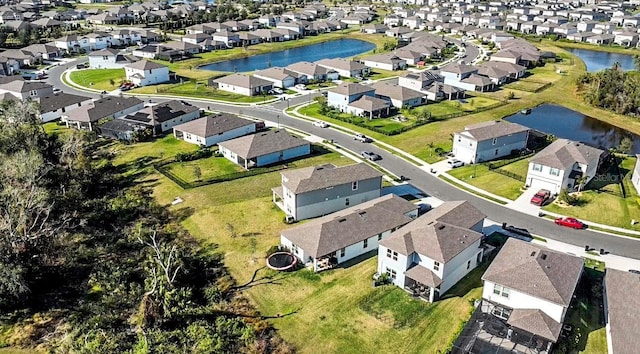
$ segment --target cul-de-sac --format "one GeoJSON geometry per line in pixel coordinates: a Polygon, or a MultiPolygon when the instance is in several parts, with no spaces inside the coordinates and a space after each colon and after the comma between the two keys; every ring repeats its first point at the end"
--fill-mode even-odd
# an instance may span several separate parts
{"type": "Polygon", "coordinates": [[[209,353],[290,354],[295,353],[634,354],[640,344],[640,0],[617,0],[367,0],[0,0],[0,354],[53,353],[209,353]]]}

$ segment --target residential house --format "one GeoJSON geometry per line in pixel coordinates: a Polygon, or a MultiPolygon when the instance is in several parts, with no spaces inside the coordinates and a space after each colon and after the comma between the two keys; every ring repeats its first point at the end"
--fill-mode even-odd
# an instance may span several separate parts
{"type": "Polygon", "coordinates": [[[636,154],[636,163],[635,163],[631,178],[631,181],[637,192],[640,192],[640,154],[636,154]]]}
{"type": "Polygon", "coordinates": [[[370,68],[365,65],[358,62],[346,59],[342,59],[324,59],[314,62],[317,64],[328,69],[336,71],[340,76],[345,77],[363,77],[369,74],[370,68]]]}
{"type": "MultiPolygon", "coordinates": [[[[583,259],[567,253],[555,251],[538,245],[512,238],[509,238],[482,277],[483,287],[481,310],[489,316],[497,317],[504,328],[504,339],[515,347],[521,343],[532,343],[538,351],[548,352],[553,344],[557,342],[568,310],[571,305],[573,296],[583,271],[584,263],[583,259]]],[[[525,348],[514,348],[521,352],[525,348]]]]}
{"type": "Polygon", "coordinates": [[[390,115],[390,109],[391,105],[389,101],[384,99],[378,98],[374,96],[363,95],[358,99],[349,104],[348,107],[347,112],[354,115],[359,116],[365,117],[371,120],[371,119],[379,117],[384,117],[390,115]]]}
{"type": "Polygon", "coordinates": [[[375,97],[381,98],[390,102],[392,106],[399,109],[409,107],[415,107],[425,103],[425,94],[421,92],[409,88],[394,84],[383,82],[379,82],[372,85],[375,90],[375,97]]]}
{"type": "Polygon", "coordinates": [[[364,162],[340,167],[330,164],[309,167],[281,172],[281,186],[272,189],[274,203],[279,207],[293,220],[303,220],[328,214],[381,197],[382,185],[382,174],[364,162]]]}
{"type": "Polygon", "coordinates": [[[309,142],[291,135],[283,129],[262,132],[225,141],[219,143],[219,150],[224,157],[246,169],[274,164],[300,157],[309,155],[311,152],[311,147],[309,142]]]}
{"type": "Polygon", "coordinates": [[[76,108],[91,103],[92,99],[88,97],[61,92],[59,93],[50,95],[39,98],[40,112],[40,116],[43,122],[50,122],[61,118],[62,114],[72,111],[76,108]]]}
{"type": "Polygon", "coordinates": [[[562,189],[566,188],[572,190],[580,185],[580,181],[584,185],[594,178],[598,170],[599,165],[605,156],[604,151],[579,142],[563,139],[558,139],[530,159],[526,181],[527,185],[535,189],[547,189],[556,194],[562,189]]]}
{"type": "Polygon", "coordinates": [[[392,283],[429,302],[434,302],[482,262],[483,252],[481,245],[483,234],[481,233],[485,215],[467,201],[446,202],[392,233],[389,237],[379,242],[377,273],[388,275],[392,283]]]}
{"type": "Polygon", "coordinates": [[[393,194],[389,194],[374,199],[325,216],[281,232],[281,245],[290,250],[301,262],[316,272],[331,268],[362,255],[377,249],[379,242],[389,236],[396,229],[412,221],[418,214],[417,206],[410,202],[393,194]]]}
{"type": "Polygon", "coordinates": [[[102,50],[92,52],[88,54],[89,61],[89,65],[91,69],[108,69],[123,68],[125,65],[136,62],[138,60],[135,56],[131,55],[125,55],[120,53],[119,50],[112,48],[107,48],[102,50]]]}
{"type": "Polygon", "coordinates": [[[137,111],[144,108],[144,101],[134,97],[126,97],[108,96],[87,105],[79,107],[70,112],[65,113],[61,115],[61,120],[67,124],[65,126],[93,131],[99,121],[118,118],[137,111]]]}
{"type": "Polygon", "coordinates": [[[179,54],[184,57],[189,57],[196,54],[200,53],[200,46],[193,44],[185,42],[177,41],[170,41],[161,45],[171,50],[175,51],[179,54]]]}
{"type": "MultiPolygon", "coordinates": [[[[85,37],[76,35],[67,35],[54,40],[54,45],[64,51],[71,53],[76,53],[82,51],[90,51],[90,46],[89,39],[85,37]]],[[[98,49],[104,49],[103,47],[98,49]]]]}
{"type": "Polygon", "coordinates": [[[291,64],[286,67],[287,70],[300,76],[305,75],[308,81],[318,81],[337,80],[339,76],[338,72],[332,69],[327,68],[314,63],[304,61],[291,64]]]}
{"type": "Polygon", "coordinates": [[[640,275],[609,268],[607,268],[604,279],[604,311],[606,326],[607,344],[608,354],[622,354],[635,352],[636,348],[640,347],[640,337],[638,333],[637,321],[640,316],[640,275]]]}
{"type": "Polygon", "coordinates": [[[615,35],[611,34],[596,34],[596,35],[586,38],[586,42],[589,43],[599,45],[605,45],[613,43],[614,39],[615,39],[615,35]]]}
{"type": "Polygon", "coordinates": [[[210,80],[210,86],[216,87],[221,90],[248,96],[260,95],[269,91],[273,88],[273,83],[270,81],[250,75],[237,74],[233,74],[216,79],[210,80]]]}
{"type": "Polygon", "coordinates": [[[21,100],[34,99],[49,96],[53,94],[53,86],[44,82],[36,81],[26,81],[19,79],[13,80],[0,84],[0,94],[10,94],[21,100]]]}
{"type": "Polygon", "coordinates": [[[131,64],[124,65],[126,79],[138,86],[144,86],[153,85],[170,81],[169,80],[169,70],[167,66],[154,62],[146,60],[141,60],[131,64]]]}
{"type": "Polygon", "coordinates": [[[396,55],[392,53],[382,53],[384,54],[379,54],[368,56],[362,59],[363,64],[368,67],[375,68],[392,71],[399,70],[404,70],[407,66],[406,60],[400,58],[396,55]]]}
{"type": "Polygon", "coordinates": [[[389,28],[384,24],[368,24],[361,27],[361,32],[368,34],[372,34],[383,33],[389,28]]]}
{"type": "Polygon", "coordinates": [[[173,132],[175,137],[184,141],[206,147],[214,146],[220,142],[255,133],[257,130],[257,122],[239,117],[235,115],[226,113],[219,113],[221,114],[207,116],[185,123],[173,127],[173,132]]]}
{"type": "Polygon", "coordinates": [[[529,135],[529,128],[521,125],[503,120],[490,121],[467,126],[463,131],[454,133],[453,142],[453,153],[457,159],[470,164],[488,161],[509,155],[516,151],[526,148],[529,135]]]}
{"type": "Polygon", "coordinates": [[[287,88],[296,85],[296,79],[287,69],[279,67],[272,67],[254,72],[253,76],[262,79],[272,82],[274,87],[287,88]]]}
{"type": "MultiPolygon", "coordinates": [[[[145,107],[137,111],[118,117],[117,119],[127,120],[137,124],[143,125],[148,128],[153,129],[154,134],[162,133],[171,130],[176,126],[180,124],[192,121],[200,117],[200,109],[197,107],[185,101],[177,100],[171,100],[165,102],[145,107]]],[[[120,135],[113,138],[121,139],[120,135]]]]}
{"type": "Polygon", "coordinates": [[[342,112],[348,112],[346,113],[356,114],[354,109],[352,107],[352,103],[359,100],[364,96],[375,97],[375,89],[371,87],[353,83],[344,83],[327,91],[327,104],[331,107],[335,108],[342,112]]]}

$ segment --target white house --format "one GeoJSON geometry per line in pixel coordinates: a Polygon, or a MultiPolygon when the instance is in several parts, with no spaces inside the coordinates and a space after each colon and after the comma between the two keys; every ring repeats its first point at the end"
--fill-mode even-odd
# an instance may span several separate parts
{"type": "Polygon", "coordinates": [[[296,81],[294,76],[286,69],[278,67],[273,67],[257,71],[254,74],[255,77],[263,79],[272,82],[275,87],[285,88],[289,87],[294,86],[296,81]]]}
{"type": "Polygon", "coordinates": [[[71,127],[93,131],[97,123],[102,120],[118,118],[137,111],[144,108],[144,101],[134,97],[127,97],[107,96],[90,104],[79,107],[70,112],[62,114],[61,120],[66,123],[66,127],[71,127]]]}
{"type": "Polygon", "coordinates": [[[137,61],[138,60],[135,56],[119,54],[119,50],[111,48],[106,48],[106,49],[95,51],[88,54],[89,61],[89,65],[91,69],[108,69],[123,68],[127,64],[137,61]]]}
{"type": "Polygon", "coordinates": [[[246,169],[281,163],[284,161],[308,155],[311,153],[311,146],[308,141],[293,136],[283,129],[256,133],[218,143],[220,152],[226,158],[233,162],[242,166],[246,169]]]}
{"type": "Polygon", "coordinates": [[[521,125],[503,120],[499,120],[480,123],[465,127],[463,131],[454,133],[453,146],[452,151],[456,158],[466,163],[474,163],[488,161],[509,155],[515,150],[521,150],[526,147],[529,134],[529,128],[521,125]]]}
{"type": "Polygon", "coordinates": [[[636,189],[636,191],[640,191],[640,154],[636,154],[636,164],[634,165],[634,169],[632,173],[631,179],[632,183],[636,189]]]}
{"type": "Polygon", "coordinates": [[[638,329],[637,322],[640,317],[640,275],[628,272],[607,268],[604,280],[604,312],[606,324],[607,345],[609,354],[623,354],[635,352],[640,346],[640,336],[638,336],[638,329]]]}
{"type": "Polygon", "coordinates": [[[301,220],[329,214],[376,198],[380,197],[382,188],[382,174],[364,162],[340,167],[330,164],[309,167],[281,172],[281,186],[272,189],[274,203],[279,207],[293,220],[301,220]]]}
{"type": "Polygon", "coordinates": [[[48,95],[40,98],[39,101],[42,122],[46,122],[53,121],[61,118],[62,114],[72,111],[76,108],[91,103],[92,99],[88,97],[76,95],[60,92],[60,93],[48,95]]]}
{"type": "Polygon", "coordinates": [[[571,304],[574,292],[581,277],[584,263],[583,259],[563,252],[559,252],[534,244],[516,239],[509,238],[482,277],[483,287],[481,310],[506,322],[505,339],[515,343],[526,342],[539,343],[539,349],[548,350],[558,339],[568,309],[571,304]]]}
{"type": "Polygon", "coordinates": [[[333,107],[343,112],[349,111],[349,104],[359,99],[364,96],[369,96],[374,97],[375,89],[371,87],[353,83],[343,83],[338,86],[327,91],[327,104],[331,107],[333,107]]]}
{"type": "Polygon", "coordinates": [[[371,68],[375,68],[392,71],[397,70],[404,70],[407,66],[407,61],[398,57],[392,53],[383,53],[369,56],[362,59],[363,64],[371,68]]]}
{"type": "Polygon", "coordinates": [[[167,66],[154,62],[146,60],[142,60],[131,64],[124,65],[126,79],[139,86],[145,86],[168,82],[169,80],[169,70],[167,66]]]}
{"type": "Polygon", "coordinates": [[[173,128],[174,136],[187,142],[207,147],[218,144],[220,142],[251,134],[256,132],[256,122],[247,119],[241,118],[235,115],[226,113],[220,113],[220,114],[203,117],[189,122],[178,125],[173,128]]]}
{"type": "Polygon", "coordinates": [[[273,82],[250,75],[234,74],[216,79],[210,81],[212,86],[216,87],[221,90],[248,96],[253,96],[265,93],[273,88],[273,82]]]}
{"type": "Polygon", "coordinates": [[[485,215],[466,201],[447,202],[419,217],[414,221],[398,229],[379,244],[377,270],[379,274],[387,273],[392,283],[427,301],[432,302],[436,300],[482,262],[483,252],[481,245],[483,223],[485,215]]]}
{"type": "Polygon", "coordinates": [[[584,177],[582,184],[585,185],[595,176],[605,151],[586,145],[586,144],[565,139],[558,139],[530,159],[526,180],[526,184],[535,189],[547,189],[554,193],[559,193],[561,189],[566,188],[572,190],[578,187],[580,180],[584,177]]]}
{"type": "Polygon", "coordinates": [[[412,221],[418,214],[417,206],[410,202],[393,194],[388,194],[325,216],[286,230],[281,232],[281,245],[290,250],[301,262],[317,272],[328,269],[378,248],[378,243],[390,235],[392,231],[412,221]]]}

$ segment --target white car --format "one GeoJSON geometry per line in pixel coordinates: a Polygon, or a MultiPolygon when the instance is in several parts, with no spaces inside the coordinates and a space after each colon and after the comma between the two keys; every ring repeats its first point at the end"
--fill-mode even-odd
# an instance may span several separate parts
{"type": "Polygon", "coordinates": [[[305,90],[306,88],[307,87],[303,84],[298,84],[294,86],[296,89],[302,90],[305,90]]]}
{"type": "Polygon", "coordinates": [[[461,161],[457,159],[453,159],[446,162],[453,168],[455,168],[460,167],[464,165],[464,162],[461,161]]]}
{"type": "Polygon", "coordinates": [[[326,122],[318,120],[319,121],[314,121],[313,124],[314,126],[322,128],[327,128],[330,126],[326,122]]]}

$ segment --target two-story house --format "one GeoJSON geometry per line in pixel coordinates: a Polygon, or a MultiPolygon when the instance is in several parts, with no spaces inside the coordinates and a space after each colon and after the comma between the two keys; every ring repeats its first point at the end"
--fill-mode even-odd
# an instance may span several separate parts
{"type": "Polygon", "coordinates": [[[281,245],[290,250],[301,262],[317,272],[330,268],[364,254],[376,250],[379,242],[389,236],[396,229],[412,221],[418,214],[418,209],[416,205],[393,194],[388,194],[350,207],[286,230],[281,231],[281,245]]]}
{"type": "Polygon", "coordinates": [[[567,189],[572,190],[581,184],[586,185],[596,174],[601,161],[604,156],[604,151],[586,144],[565,139],[558,139],[530,159],[526,181],[527,185],[536,189],[547,189],[554,193],[559,193],[561,189],[567,189]]]}
{"type": "Polygon", "coordinates": [[[142,60],[124,66],[126,79],[138,86],[145,86],[163,83],[169,81],[169,69],[167,66],[154,62],[146,60],[142,60]]]}
{"type": "Polygon", "coordinates": [[[144,108],[144,101],[134,97],[125,97],[110,96],[97,100],[90,104],[79,107],[70,112],[61,114],[61,120],[66,123],[66,127],[71,127],[93,131],[99,121],[118,118],[137,111],[144,108]]]}
{"type": "Polygon", "coordinates": [[[481,307],[483,312],[500,320],[505,340],[517,343],[523,340],[538,344],[536,348],[547,351],[558,340],[566,314],[583,271],[584,259],[566,253],[554,251],[538,245],[516,239],[509,238],[482,277],[484,283],[481,307]]]}
{"type": "Polygon", "coordinates": [[[345,77],[352,77],[361,76],[363,77],[369,74],[370,68],[363,64],[356,61],[345,59],[324,59],[314,62],[323,67],[336,71],[340,76],[345,77]]]}
{"type": "Polygon", "coordinates": [[[343,112],[351,112],[354,110],[350,108],[350,104],[360,99],[364,96],[374,97],[375,93],[375,89],[371,87],[354,83],[343,83],[338,86],[327,91],[327,102],[328,106],[335,108],[343,112]]]}
{"type": "Polygon", "coordinates": [[[53,86],[50,85],[44,82],[36,81],[25,81],[20,77],[17,79],[0,84],[0,94],[8,93],[22,100],[25,100],[29,98],[33,99],[53,95],[53,86]]]}
{"type": "Polygon", "coordinates": [[[293,220],[301,220],[329,214],[376,198],[380,197],[382,188],[382,174],[365,163],[360,163],[339,167],[329,164],[282,172],[281,186],[272,189],[274,203],[278,206],[293,220]]]}
{"type": "Polygon", "coordinates": [[[483,224],[485,215],[466,201],[447,202],[419,217],[414,221],[402,227],[380,242],[378,250],[378,263],[377,270],[379,274],[387,273],[392,283],[429,302],[434,302],[467,274],[474,269],[482,262],[483,252],[481,245],[483,224]]]}
{"type": "Polygon", "coordinates": [[[456,158],[466,163],[470,164],[487,161],[509,155],[515,150],[521,150],[526,148],[529,134],[529,128],[516,123],[512,123],[504,120],[497,120],[480,123],[465,127],[463,131],[454,133],[453,146],[452,151],[456,158]]]}
{"type": "Polygon", "coordinates": [[[135,56],[120,54],[118,49],[111,48],[107,48],[101,50],[92,52],[88,54],[89,61],[89,65],[91,69],[110,69],[123,68],[126,64],[134,62],[138,60],[135,56]]]}

